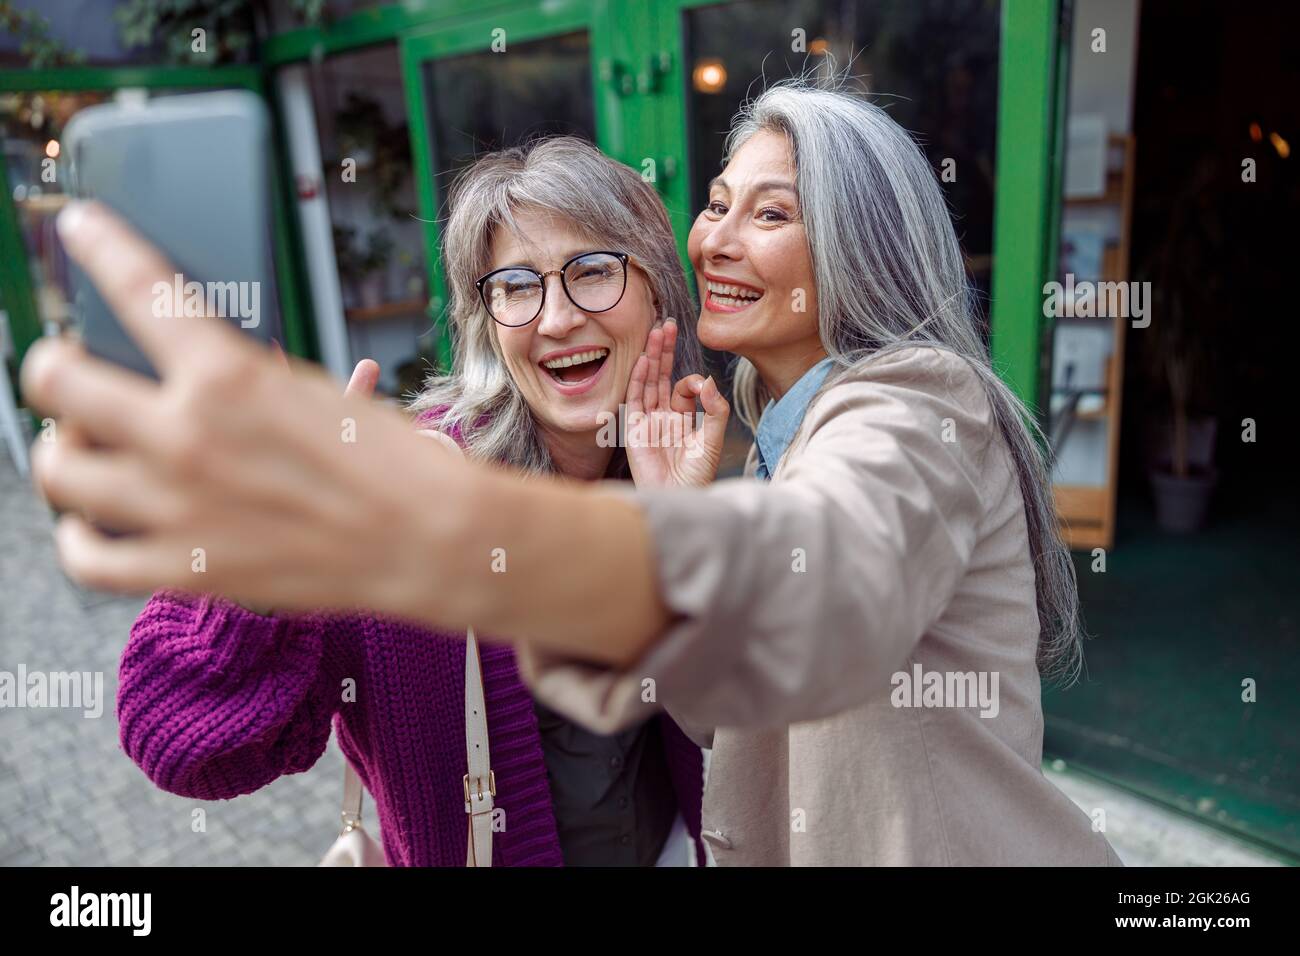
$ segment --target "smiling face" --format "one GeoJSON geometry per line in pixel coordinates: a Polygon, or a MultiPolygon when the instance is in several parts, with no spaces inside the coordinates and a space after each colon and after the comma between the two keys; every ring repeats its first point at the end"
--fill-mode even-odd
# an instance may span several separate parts
{"type": "Polygon", "coordinates": [[[753,361],[763,379],[780,394],[824,354],[818,331],[816,286],[795,186],[795,167],[787,138],[777,133],[762,130],[749,138],[710,186],[709,201],[693,225],[687,246],[697,279],[702,307],[698,330],[701,342],[710,348],[733,352],[753,361]]]}
{"type": "MultiPolygon", "coordinates": [[[[584,312],[566,296],[559,275],[547,275],[544,307],[540,315],[527,325],[512,328],[493,322],[495,335],[509,373],[530,408],[554,454],[564,445],[569,454],[586,443],[595,449],[595,434],[602,425],[602,411],[616,415],[624,397],[632,368],[642,351],[657,314],[652,289],[641,270],[629,263],[625,291],[615,307],[599,313],[584,312]]],[[[540,273],[557,270],[576,255],[610,247],[585,237],[568,220],[543,212],[524,210],[514,216],[520,230],[499,229],[492,244],[492,257],[487,271],[511,267],[528,267],[540,273]]]]}

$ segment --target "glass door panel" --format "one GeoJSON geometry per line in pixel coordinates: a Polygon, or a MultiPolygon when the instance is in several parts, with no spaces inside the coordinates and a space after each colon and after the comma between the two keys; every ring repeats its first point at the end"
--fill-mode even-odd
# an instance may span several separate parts
{"type": "Polygon", "coordinates": [[[568,134],[595,142],[597,138],[591,77],[592,72],[589,34],[583,31],[518,43],[510,48],[508,57],[486,51],[430,60],[423,67],[436,176],[443,196],[454,175],[483,153],[515,145],[538,136],[568,134]]]}
{"type": "MultiPolygon", "coordinates": [[[[420,208],[427,248],[440,249],[438,222],[445,218],[447,197],[456,174],[483,153],[519,144],[539,135],[573,134],[598,144],[596,55],[593,50],[594,3],[561,0],[544,9],[468,20],[443,26],[435,32],[403,38],[402,45],[420,208]]],[[[442,312],[446,297],[438,256],[430,256],[433,293],[429,313],[435,321],[437,359],[444,368],[450,364],[450,345],[442,312]]]]}
{"type": "MultiPolygon", "coordinates": [[[[307,182],[298,184],[303,233],[317,231],[316,241],[307,242],[317,287],[318,326],[323,358],[340,376],[347,376],[358,358],[375,358],[381,369],[378,392],[400,396],[419,377],[421,345],[430,323],[426,314],[428,265],[423,249],[423,231],[415,217],[418,208],[405,89],[397,42],[385,42],[329,56],[304,74],[311,107],[305,126],[316,131],[300,144],[303,152],[319,152],[298,171],[307,182]],[[324,197],[328,223],[319,220],[308,211],[324,197]],[[323,188],[315,189],[313,166],[319,165],[323,188]],[[333,314],[341,305],[342,325],[333,314]],[[340,359],[332,358],[341,350],[347,353],[340,359]]],[[[289,67],[281,79],[281,95],[295,101],[297,65],[289,67]]]]}

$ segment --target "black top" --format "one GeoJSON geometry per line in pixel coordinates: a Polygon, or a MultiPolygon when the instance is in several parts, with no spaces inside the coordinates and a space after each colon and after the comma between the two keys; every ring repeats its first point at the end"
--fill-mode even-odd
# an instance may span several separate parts
{"type": "Polygon", "coordinates": [[[595,735],[534,700],[562,853],[566,866],[654,866],[661,852],[677,814],[677,801],[670,777],[660,721],[654,718],[637,727],[612,736],[595,735]]]}

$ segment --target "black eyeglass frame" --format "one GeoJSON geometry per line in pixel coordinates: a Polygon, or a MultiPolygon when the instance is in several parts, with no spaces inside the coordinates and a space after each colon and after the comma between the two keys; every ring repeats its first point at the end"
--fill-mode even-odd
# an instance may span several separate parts
{"type": "Polygon", "coordinates": [[[506,328],[521,328],[535,321],[544,311],[547,291],[547,277],[558,274],[564,294],[575,307],[590,314],[599,314],[610,311],[620,303],[626,292],[629,265],[644,269],[640,262],[628,253],[599,249],[586,251],[572,256],[557,269],[543,272],[524,266],[509,266],[494,270],[476,280],[475,285],[485,309],[492,320],[506,328]],[[578,260],[593,255],[608,255],[617,258],[622,264],[622,287],[618,296],[613,303],[605,309],[597,310],[588,309],[578,303],[568,288],[565,273],[568,267],[578,260]],[[484,288],[487,281],[500,272],[527,271],[538,277],[542,293],[536,313],[525,322],[517,324],[505,323],[496,317],[487,298],[484,288]]]}

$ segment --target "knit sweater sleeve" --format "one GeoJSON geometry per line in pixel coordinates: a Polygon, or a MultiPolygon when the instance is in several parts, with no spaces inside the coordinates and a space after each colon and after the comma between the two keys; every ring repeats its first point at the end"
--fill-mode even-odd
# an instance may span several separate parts
{"type": "Polygon", "coordinates": [[[153,596],[136,620],[120,661],[117,711],[121,746],[131,759],[163,790],[198,799],[225,799],[255,791],[281,775],[307,771],[323,754],[331,729],[331,720],[341,703],[343,678],[355,674],[356,643],[333,634],[345,621],[323,615],[272,617],[258,615],[220,597],[161,591],[153,596]]]}

